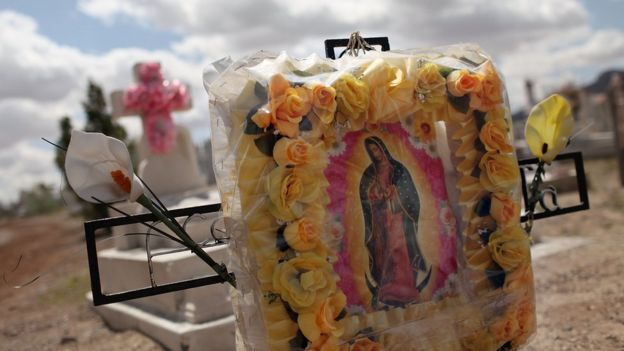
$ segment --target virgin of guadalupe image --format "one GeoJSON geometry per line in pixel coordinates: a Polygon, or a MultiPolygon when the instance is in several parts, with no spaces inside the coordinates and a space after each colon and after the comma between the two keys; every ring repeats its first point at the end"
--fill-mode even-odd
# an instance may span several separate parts
{"type": "Polygon", "coordinates": [[[381,139],[371,135],[364,140],[364,146],[372,162],[365,170],[361,179],[359,189],[365,227],[364,237],[369,256],[370,277],[367,273],[367,284],[373,296],[372,303],[373,308],[378,308],[384,305],[401,306],[418,301],[420,293],[428,284],[431,273],[431,269],[422,254],[417,241],[418,223],[420,208],[419,196],[409,171],[403,164],[394,159],[381,139]]]}

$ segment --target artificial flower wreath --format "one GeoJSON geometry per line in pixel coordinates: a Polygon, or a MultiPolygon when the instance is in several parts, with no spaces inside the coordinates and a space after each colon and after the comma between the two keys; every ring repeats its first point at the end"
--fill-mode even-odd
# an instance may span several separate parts
{"type": "Polygon", "coordinates": [[[231,267],[237,276],[237,287],[233,299],[242,345],[247,350],[515,350],[535,331],[534,291],[529,248],[530,238],[519,225],[519,171],[512,141],[511,120],[502,80],[489,58],[474,46],[455,46],[424,52],[372,53],[362,57],[347,57],[334,61],[311,57],[302,61],[260,52],[232,65],[210,86],[213,142],[216,172],[225,215],[234,218],[231,267]]]}

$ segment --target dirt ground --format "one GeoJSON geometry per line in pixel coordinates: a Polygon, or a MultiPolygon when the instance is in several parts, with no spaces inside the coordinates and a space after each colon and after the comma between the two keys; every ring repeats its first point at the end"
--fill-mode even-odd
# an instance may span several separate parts
{"type": "MultiPolygon", "coordinates": [[[[538,320],[538,332],[525,349],[533,351],[552,350],[624,350],[624,229],[624,188],[618,185],[615,161],[590,161],[586,167],[590,183],[591,210],[535,222],[534,233],[541,240],[547,241],[557,237],[575,237],[588,239],[586,243],[572,250],[561,251],[535,260],[538,320]]],[[[143,335],[132,331],[120,332],[111,331],[91,309],[83,296],[90,289],[81,220],[62,212],[36,218],[0,221],[0,271],[10,285],[22,284],[41,274],[37,282],[20,289],[14,289],[0,280],[0,350],[163,350],[160,346],[143,335]],[[21,254],[22,259],[16,271],[11,273],[21,254]]]]}

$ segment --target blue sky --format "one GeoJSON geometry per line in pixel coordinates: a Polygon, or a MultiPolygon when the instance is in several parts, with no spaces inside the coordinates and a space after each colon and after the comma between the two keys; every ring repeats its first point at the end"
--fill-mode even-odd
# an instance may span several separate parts
{"type": "Polygon", "coordinates": [[[622,15],[624,12],[624,0],[583,0],[582,2],[589,12],[591,25],[596,29],[613,28],[624,28],[624,23],[622,20],[622,15]]]}
{"type": "MultiPolygon", "coordinates": [[[[3,0],[0,6],[0,112],[0,201],[14,200],[20,190],[40,181],[56,184],[60,178],[52,162],[52,150],[40,141],[40,136],[56,139],[58,118],[64,115],[71,115],[77,128],[84,123],[80,104],[89,78],[102,85],[106,93],[132,85],[131,67],[136,61],[155,60],[162,62],[166,77],[182,79],[192,87],[194,102],[194,110],[174,114],[175,122],[190,128],[197,143],[210,137],[207,97],[202,84],[202,72],[214,60],[231,54],[234,58],[262,49],[276,51],[285,50],[297,57],[323,52],[323,40],[332,37],[346,37],[354,28],[369,36],[388,35],[393,48],[429,47],[462,42],[476,42],[495,58],[495,62],[505,77],[512,109],[525,108],[524,79],[534,79],[538,97],[567,82],[588,83],[603,69],[624,67],[624,22],[619,17],[624,11],[624,0],[511,0],[499,1],[477,0],[446,0],[442,2],[403,0],[260,0],[254,1],[232,0],[73,0],[42,1],[28,0],[3,0]]],[[[127,118],[123,122],[134,137],[142,132],[138,118],[127,118]]]]}
{"type": "Polygon", "coordinates": [[[104,53],[110,50],[121,47],[141,47],[149,50],[169,47],[171,43],[181,39],[182,36],[171,31],[141,25],[136,21],[126,17],[109,24],[97,20],[79,10],[75,1],[69,0],[41,1],[33,0],[6,0],[2,2],[3,9],[10,9],[30,16],[37,20],[41,34],[60,44],[80,48],[83,52],[96,53],[104,53]]]}

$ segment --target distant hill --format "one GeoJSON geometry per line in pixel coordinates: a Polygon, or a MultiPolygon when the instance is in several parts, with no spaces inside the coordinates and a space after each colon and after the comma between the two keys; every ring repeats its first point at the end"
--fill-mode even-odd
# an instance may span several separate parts
{"type": "Polygon", "coordinates": [[[596,80],[592,83],[581,88],[583,90],[587,92],[596,94],[601,93],[605,93],[608,89],[611,82],[612,76],[616,74],[624,75],[624,71],[620,70],[607,70],[609,71],[602,72],[596,80]]]}

